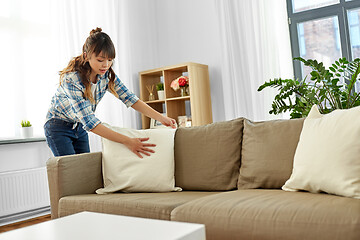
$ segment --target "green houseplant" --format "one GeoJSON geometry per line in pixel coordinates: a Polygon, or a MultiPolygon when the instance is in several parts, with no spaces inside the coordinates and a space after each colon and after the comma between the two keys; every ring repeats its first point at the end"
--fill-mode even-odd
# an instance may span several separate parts
{"type": "Polygon", "coordinates": [[[21,126],[22,128],[21,129],[22,137],[26,138],[30,138],[33,137],[33,129],[31,124],[30,121],[24,120],[21,121],[21,126]]]}
{"type": "Polygon", "coordinates": [[[165,98],[164,93],[164,84],[161,82],[160,82],[156,84],[157,94],[158,92],[158,98],[159,100],[163,100],[165,98]]]}
{"type": "Polygon", "coordinates": [[[279,114],[290,110],[290,118],[299,118],[306,117],[314,104],[318,106],[321,113],[325,114],[337,109],[345,109],[354,107],[360,105],[360,95],[353,90],[360,73],[360,59],[349,61],[345,58],[341,58],[333,63],[329,69],[325,68],[322,62],[310,59],[306,60],[300,57],[294,59],[302,62],[305,66],[309,66],[312,70],[310,73],[311,77],[310,81],[293,79],[283,79],[279,78],[266,82],[259,87],[258,92],[269,87],[279,90],[272,103],[272,109],[268,112],[271,114],[279,114]]]}
{"type": "Polygon", "coordinates": [[[160,82],[156,84],[156,87],[157,91],[160,91],[164,90],[164,84],[161,82],[160,82]]]}

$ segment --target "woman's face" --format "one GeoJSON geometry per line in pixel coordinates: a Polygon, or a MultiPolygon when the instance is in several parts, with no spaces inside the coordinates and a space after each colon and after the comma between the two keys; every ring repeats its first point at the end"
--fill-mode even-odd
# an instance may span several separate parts
{"type": "Polygon", "coordinates": [[[97,57],[95,53],[92,54],[88,60],[89,62],[89,64],[92,70],[92,74],[95,74],[104,75],[112,65],[113,61],[114,60],[110,58],[106,58],[100,51],[100,53],[97,57]]]}

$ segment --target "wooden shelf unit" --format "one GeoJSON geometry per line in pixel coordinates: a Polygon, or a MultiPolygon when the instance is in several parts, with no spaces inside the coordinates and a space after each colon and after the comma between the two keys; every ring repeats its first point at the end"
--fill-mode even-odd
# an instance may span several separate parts
{"type": "MultiPolygon", "coordinates": [[[[212,113],[210,87],[208,68],[207,65],[189,62],[181,64],[160,68],[139,72],[140,88],[140,99],[159,112],[177,120],[177,117],[186,115],[186,105],[190,105],[190,113],[192,120],[192,126],[198,126],[212,123],[212,113]],[[174,91],[170,86],[172,81],[182,75],[187,75],[189,78],[189,96],[182,97],[180,94],[180,90],[174,91]],[[156,100],[148,101],[149,93],[146,86],[155,85],[160,82],[164,83],[165,100],[156,100]]],[[[142,114],[142,128],[147,130],[150,126],[150,119],[142,114]]],[[[155,99],[158,99],[156,88],[154,86],[154,91],[155,99]]]]}

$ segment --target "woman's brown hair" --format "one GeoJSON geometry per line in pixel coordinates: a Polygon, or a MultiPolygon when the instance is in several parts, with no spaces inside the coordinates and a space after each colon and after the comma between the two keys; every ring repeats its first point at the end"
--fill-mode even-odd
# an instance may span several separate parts
{"type": "MultiPolygon", "coordinates": [[[[94,52],[97,57],[101,52],[107,58],[115,59],[115,48],[113,42],[107,34],[103,32],[101,28],[96,28],[91,31],[89,36],[86,40],[82,50],[84,52],[79,56],[73,58],[69,63],[67,67],[60,71],[60,86],[62,83],[63,78],[66,73],[77,71],[79,75],[81,80],[85,87],[84,98],[89,99],[93,104],[95,101],[91,91],[90,77],[91,69],[89,62],[85,58],[84,54],[85,52],[87,56],[91,56],[94,52]]],[[[109,89],[115,96],[119,96],[118,95],[115,90],[114,86],[115,74],[111,66],[108,71],[109,83],[109,89]]]]}

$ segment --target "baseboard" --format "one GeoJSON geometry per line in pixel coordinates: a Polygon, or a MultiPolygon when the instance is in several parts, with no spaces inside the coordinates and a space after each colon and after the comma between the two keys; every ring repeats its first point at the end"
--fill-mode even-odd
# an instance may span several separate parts
{"type": "Polygon", "coordinates": [[[41,216],[47,215],[51,213],[50,205],[45,207],[40,208],[32,210],[31,210],[24,212],[14,214],[1,217],[0,218],[0,226],[2,226],[18,222],[23,221],[41,216]]]}

